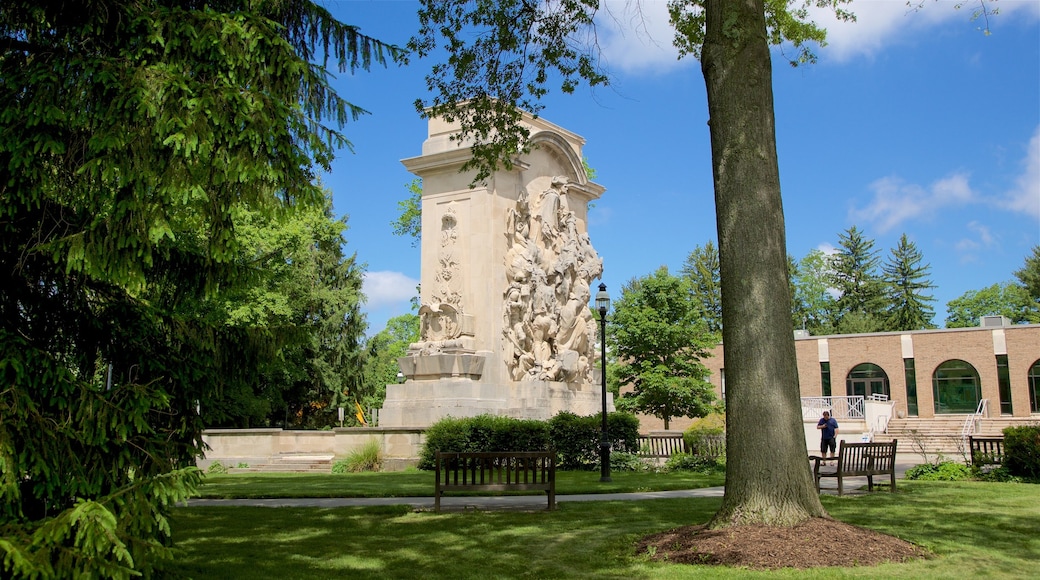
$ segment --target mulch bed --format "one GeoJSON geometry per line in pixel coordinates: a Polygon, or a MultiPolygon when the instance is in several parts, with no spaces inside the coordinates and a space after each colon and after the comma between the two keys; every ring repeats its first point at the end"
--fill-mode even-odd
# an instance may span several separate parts
{"type": "Polygon", "coordinates": [[[638,542],[636,553],[654,560],[689,564],[737,566],[763,570],[786,568],[795,568],[871,566],[887,562],[901,562],[932,557],[928,551],[909,542],[874,531],[854,526],[833,519],[814,518],[792,527],[773,527],[762,525],[735,526],[711,531],[704,526],[687,526],[648,536],[638,542]]]}

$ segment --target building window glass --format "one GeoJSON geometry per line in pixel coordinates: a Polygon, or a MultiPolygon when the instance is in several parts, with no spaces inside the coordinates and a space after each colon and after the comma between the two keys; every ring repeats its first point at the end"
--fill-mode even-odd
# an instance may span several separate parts
{"type": "Polygon", "coordinates": [[[1003,415],[1013,415],[1010,379],[1007,355],[996,355],[997,362],[998,380],[1000,404],[1000,413],[1003,415]]]}
{"type": "Polygon", "coordinates": [[[1030,369],[1028,376],[1028,381],[1031,410],[1031,413],[1040,413],[1040,360],[1037,360],[1030,369]]]}
{"type": "Polygon", "coordinates": [[[830,367],[829,362],[821,362],[821,374],[822,396],[829,397],[832,395],[831,388],[830,367]]]}
{"type": "Polygon", "coordinates": [[[909,416],[919,416],[918,407],[916,377],[915,362],[911,357],[904,360],[904,374],[906,386],[907,406],[907,412],[909,416]]]}
{"type": "Polygon", "coordinates": [[[889,381],[886,372],[879,366],[872,363],[862,363],[853,368],[846,378],[846,388],[848,396],[861,396],[868,397],[875,394],[890,397],[889,381]]]}
{"type": "Polygon", "coordinates": [[[933,375],[933,387],[935,414],[943,414],[974,413],[981,399],[981,386],[978,373],[972,365],[962,360],[953,359],[945,362],[938,366],[933,375]]]}

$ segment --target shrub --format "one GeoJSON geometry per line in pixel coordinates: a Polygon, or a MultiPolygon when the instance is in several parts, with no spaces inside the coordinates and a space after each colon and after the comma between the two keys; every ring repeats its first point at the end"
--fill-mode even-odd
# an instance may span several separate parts
{"type": "Polygon", "coordinates": [[[974,470],[975,477],[981,481],[1010,483],[1021,483],[1023,482],[1022,478],[1011,474],[1006,467],[1001,466],[985,472],[978,470],[974,470]]]}
{"type": "MultiPolygon", "coordinates": [[[[601,417],[596,415],[582,417],[569,412],[561,412],[547,422],[494,416],[486,414],[469,418],[444,418],[427,429],[418,467],[425,470],[435,469],[435,452],[536,451],[554,449],[558,451],[558,464],[561,469],[592,469],[599,466],[599,444],[601,417]]],[[[612,450],[616,452],[634,452],[638,450],[638,419],[629,413],[610,413],[607,418],[612,450]]]]}
{"type": "Polygon", "coordinates": [[[218,461],[214,461],[214,462],[210,464],[206,471],[209,474],[228,474],[228,468],[218,461]]]}
{"type": "MultiPolygon", "coordinates": [[[[550,439],[559,456],[559,465],[561,469],[591,470],[599,465],[599,443],[602,420],[601,415],[580,416],[566,411],[558,414],[548,421],[548,430],[550,439]]],[[[638,448],[638,419],[630,413],[616,412],[607,415],[607,426],[612,452],[636,452],[638,448]]]]}
{"type": "Polygon", "coordinates": [[[428,428],[425,433],[425,440],[420,454],[419,469],[430,470],[435,468],[435,455],[437,451],[448,452],[532,451],[551,449],[547,423],[542,421],[516,419],[485,414],[468,418],[444,418],[428,428]]]}
{"type": "Polygon", "coordinates": [[[598,464],[600,423],[595,421],[596,417],[583,417],[567,411],[555,415],[548,423],[550,440],[558,453],[560,469],[592,469],[598,464]]]}
{"type": "Polygon", "coordinates": [[[346,457],[333,463],[331,471],[335,474],[350,473],[355,473],[367,471],[377,471],[381,470],[383,457],[381,446],[379,441],[375,439],[371,439],[359,448],[348,453],[346,457]]]}
{"type": "Polygon", "coordinates": [[[1004,439],[1004,464],[1010,475],[1033,481],[1040,481],[1040,425],[1032,425],[1030,426],[1010,427],[1003,429],[1004,439]]]}
{"type": "Polygon", "coordinates": [[[935,481],[955,481],[967,479],[971,477],[972,473],[970,468],[962,463],[951,461],[940,461],[936,463],[926,463],[915,466],[907,470],[904,477],[908,480],[935,481]]]}
{"type": "Polygon", "coordinates": [[[695,419],[683,434],[685,443],[693,454],[707,457],[725,457],[725,414],[714,413],[704,417],[695,419]]]}
{"type": "Polygon", "coordinates": [[[612,452],[610,456],[610,467],[611,471],[635,471],[639,472],[651,470],[653,466],[634,453],[622,451],[612,452]]]}
{"type": "Polygon", "coordinates": [[[725,472],[725,457],[715,458],[682,453],[679,453],[674,455],[665,462],[665,468],[669,471],[693,471],[707,474],[725,472]]]}

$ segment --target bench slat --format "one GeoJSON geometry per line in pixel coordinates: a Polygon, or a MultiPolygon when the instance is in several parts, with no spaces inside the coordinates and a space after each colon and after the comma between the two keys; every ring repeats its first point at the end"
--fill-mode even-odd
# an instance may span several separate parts
{"type": "Polygon", "coordinates": [[[889,443],[877,442],[867,442],[859,443],[842,441],[840,445],[837,459],[833,470],[826,470],[829,466],[824,463],[824,458],[817,456],[809,456],[815,463],[813,471],[817,491],[820,492],[820,479],[824,477],[833,477],[837,479],[839,496],[843,495],[844,477],[866,477],[868,481],[868,490],[873,492],[873,475],[886,475],[890,476],[891,491],[895,492],[895,462],[897,439],[889,443]]]}
{"type": "Polygon", "coordinates": [[[555,509],[555,451],[537,452],[473,452],[469,453],[437,452],[435,456],[435,510],[440,511],[440,499],[444,491],[524,491],[539,490],[548,492],[549,509],[555,509]]]}

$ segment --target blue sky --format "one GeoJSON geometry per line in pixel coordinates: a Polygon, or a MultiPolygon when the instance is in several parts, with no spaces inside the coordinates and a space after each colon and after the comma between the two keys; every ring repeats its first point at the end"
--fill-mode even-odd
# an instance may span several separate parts
{"type": "MultiPolygon", "coordinates": [[[[816,21],[828,27],[828,46],[818,49],[819,63],[793,68],[774,50],[774,92],[778,148],[789,254],[798,259],[814,248],[829,250],[837,246],[839,234],[854,224],[873,240],[885,260],[903,232],[916,244],[931,267],[936,325],[943,326],[946,303],[968,291],[1011,279],[1040,239],[1040,1],[999,1],[986,36],[982,19],[972,21],[971,6],[959,10],[949,1],[926,2],[920,11],[910,11],[902,0],[856,0],[851,6],[859,21],[840,25],[822,11],[816,21]]],[[[606,264],[603,279],[614,297],[625,282],[664,266],[677,273],[690,250],[716,237],[705,89],[698,61],[676,59],[663,0],[643,0],[641,19],[623,2],[610,3],[611,15],[602,12],[597,25],[603,63],[612,78],[610,87],[549,94],[540,116],[586,138],[585,155],[606,192],[589,213],[589,236],[606,264]]],[[[342,151],[324,181],[333,190],[335,212],[348,215],[347,249],[368,265],[365,284],[370,335],[382,329],[388,318],[407,312],[419,278],[419,251],[410,240],[393,235],[391,226],[412,177],[399,160],[419,155],[427,126],[414,110],[414,99],[425,96],[424,76],[431,63],[415,59],[409,65],[338,75],[334,87],[348,100],[372,113],[343,128],[355,151],[342,151]]],[[[403,45],[417,28],[416,3],[399,0],[323,1],[340,20],[384,41],[403,45]]]]}

